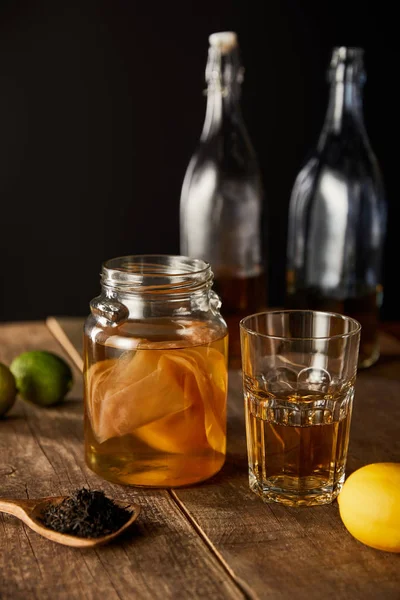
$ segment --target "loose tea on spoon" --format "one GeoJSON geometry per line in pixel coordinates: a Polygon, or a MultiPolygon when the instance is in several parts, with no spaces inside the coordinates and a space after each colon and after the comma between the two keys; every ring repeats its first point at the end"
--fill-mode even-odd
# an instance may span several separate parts
{"type": "Polygon", "coordinates": [[[56,505],[49,503],[42,513],[40,520],[46,527],[58,532],[88,538],[96,538],[110,534],[117,530],[129,520],[131,516],[130,512],[116,504],[101,491],[92,491],[82,488],[74,492],[71,496],[64,499],[60,504],[56,505]]]}

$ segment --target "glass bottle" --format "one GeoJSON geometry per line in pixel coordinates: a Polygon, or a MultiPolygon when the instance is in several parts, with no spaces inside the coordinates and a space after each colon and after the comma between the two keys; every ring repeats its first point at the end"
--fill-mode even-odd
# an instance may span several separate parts
{"type": "Polygon", "coordinates": [[[215,289],[222,301],[222,313],[227,322],[229,331],[229,364],[234,368],[240,368],[240,343],[239,320],[248,314],[263,310],[266,305],[266,280],[262,244],[263,191],[261,177],[256,155],[249,138],[240,108],[240,92],[243,79],[243,69],[240,58],[237,37],[234,32],[221,32],[210,35],[206,70],[207,94],[207,105],[204,125],[198,146],[188,166],[183,183],[180,201],[180,250],[182,254],[205,260],[211,264],[215,278],[215,289]]]}
{"type": "Polygon", "coordinates": [[[90,302],[91,312],[86,321],[84,331],[85,457],[89,467],[105,479],[122,484],[155,487],[176,487],[202,481],[218,472],[224,463],[226,451],[226,420],[228,331],[226,323],[220,315],[220,300],[212,288],[213,275],[209,263],[180,256],[151,255],[119,257],[108,261],[102,267],[102,294],[90,302]]]}
{"type": "Polygon", "coordinates": [[[381,172],[367,135],[363,119],[362,92],[365,76],[362,48],[336,47],[333,51],[329,72],[330,96],[327,114],[317,147],[296,178],[290,201],[287,255],[287,285],[286,308],[307,308],[338,312],[354,318],[362,324],[359,358],[359,368],[367,367],[375,363],[379,356],[378,330],[380,309],[383,296],[381,269],[386,227],[387,206],[381,172]]]}

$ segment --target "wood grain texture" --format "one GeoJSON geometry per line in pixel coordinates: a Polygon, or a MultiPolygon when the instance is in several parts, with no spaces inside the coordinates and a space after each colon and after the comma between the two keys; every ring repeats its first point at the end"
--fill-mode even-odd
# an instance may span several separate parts
{"type": "MultiPolygon", "coordinates": [[[[81,374],[71,362],[75,381],[74,387],[62,405],[46,409],[31,405],[19,399],[6,417],[0,420],[0,496],[7,498],[35,498],[53,495],[66,495],[83,486],[103,490],[108,496],[121,501],[138,503],[141,507],[141,513],[129,532],[117,541],[100,548],[83,550],[59,545],[43,538],[31,530],[16,518],[5,514],[0,514],[0,600],[38,599],[43,600],[119,599],[196,598],[238,599],[243,595],[167,491],[126,488],[103,481],[86,467],[83,457],[82,397],[81,374]]],[[[0,361],[8,365],[19,352],[31,349],[45,349],[64,356],[63,350],[43,322],[26,324],[5,324],[0,326],[0,361]]]]}
{"type": "MultiPolygon", "coordinates": [[[[356,541],[346,530],[341,521],[336,502],[329,506],[298,509],[264,503],[249,490],[241,379],[238,372],[231,372],[229,383],[228,454],[224,468],[213,478],[199,486],[171,491],[172,495],[204,540],[226,566],[228,570],[250,597],[259,598],[311,600],[315,599],[372,600],[379,598],[386,600],[400,600],[400,555],[375,550],[356,541]]],[[[384,334],[381,342],[382,356],[374,367],[358,374],[347,473],[365,464],[381,461],[400,461],[400,342],[384,334]]],[[[62,321],[63,329],[76,348],[81,351],[76,335],[77,323],[62,321]]]]}

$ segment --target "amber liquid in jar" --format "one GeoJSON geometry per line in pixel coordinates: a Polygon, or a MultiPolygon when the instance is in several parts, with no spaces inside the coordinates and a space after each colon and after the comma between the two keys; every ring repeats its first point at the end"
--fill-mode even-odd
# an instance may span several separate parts
{"type": "Polygon", "coordinates": [[[100,331],[90,339],[85,335],[85,453],[88,466],[105,479],[122,484],[156,487],[177,487],[205,480],[220,470],[225,461],[226,445],[227,350],[228,336],[219,337],[205,322],[172,318],[128,321],[118,327],[100,331]]]}
{"type": "Polygon", "coordinates": [[[241,363],[240,329],[239,324],[241,319],[251,314],[263,311],[267,308],[266,295],[266,279],[264,272],[252,277],[244,277],[216,276],[214,283],[214,289],[220,297],[222,302],[221,311],[228,326],[229,334],[229,366],[233,369],[241,369],[241,363]]]}

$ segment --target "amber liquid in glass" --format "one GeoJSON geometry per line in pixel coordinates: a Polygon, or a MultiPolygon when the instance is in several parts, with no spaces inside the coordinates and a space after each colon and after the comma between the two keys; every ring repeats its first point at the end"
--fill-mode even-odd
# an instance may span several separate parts
{"type": "Polygon", "coordinates": [[[221,313],[227,323],[229,332],[229,366],[234,369],[241,369],[241,357],[240,334],[239,322],[243,318],[254,313],[260,312],[266,309],[266,280],[265,273],[261,273],[253,277],[242,277],[216,276],[214,284],[214,289],[221,299],[222,304],[221,309],[221,313]]]}
{"type": "Polygon", "coordinates": [[[293,506],[320,504],[332,501],[338,494],[344,482],[354,390],[353,386],[336,395],[313,394],[272,396],[260,390],[256,392],[245,385],[245,402],[250,488],[265,500],[278,502],[293,506]]]}
{"type": "Polygon", "coordinates": [[[359,352],[358,368],[366,368],[374,364],[379,359],[379,314],[380,298],[383,293],[379,285],[377,290],[373,290],[370,294],[360,297],[341,300],[324,296],[311,291],[306,291],[302,290],[287,296],[286,308],[319,310],[338,313],[354,318],[362,325],[359,352]]]}
{"type": "Polygon", "coordinates": [[[129,321],[93,342],[85,338],[85,450],[87,463],[91,469],[107,480],[123,484],[157,487],[176,487],[205,480],[220,470],[224,463],[226,451],[227,340],[227,336],[216,338],[216,334],[204,322],[166,319],[148,319],[144,321],[129,321]]]}

